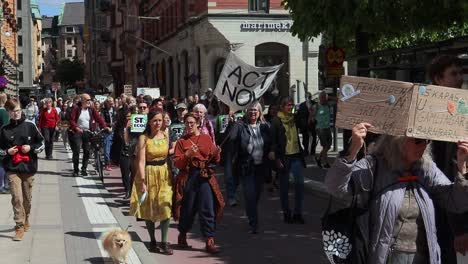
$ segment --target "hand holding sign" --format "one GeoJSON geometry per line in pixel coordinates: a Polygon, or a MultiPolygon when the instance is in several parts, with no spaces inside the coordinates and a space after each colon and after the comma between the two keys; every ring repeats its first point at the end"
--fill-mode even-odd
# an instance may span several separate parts
{"type": "Polygon", "coordinates": [[[457,144],[458,149],[457,150],[457,161],[458,169],[460,173],[465,174],[467,173],[467,167],[466,169],[468,157],[468,141],[466,140],[459,140],[457,144]]]}
{"type": "Polygon", "coordinates": [[[367,135],[368,129],[373,127],[371,124],[367,123],[360,123],[355,126],[352,130],[351,146],[350,146],[347,158],[348,161],[353,160],[355,159],[358,153],[364,144],[364,140],[367,135]]]}

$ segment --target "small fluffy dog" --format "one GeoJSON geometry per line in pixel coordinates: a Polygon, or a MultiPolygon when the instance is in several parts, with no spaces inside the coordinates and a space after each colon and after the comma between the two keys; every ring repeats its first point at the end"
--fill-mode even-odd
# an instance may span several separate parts
{"type": "Polygon", "coordinates": [[[115,263],[122,264],[122,263],[127,264],[128,253],[132,245],[132,241],[130,236],[128,232],[123,230],[112,230],[106,233],[101,236],[101,240],[103,245],[103,247],[115,263]]]}

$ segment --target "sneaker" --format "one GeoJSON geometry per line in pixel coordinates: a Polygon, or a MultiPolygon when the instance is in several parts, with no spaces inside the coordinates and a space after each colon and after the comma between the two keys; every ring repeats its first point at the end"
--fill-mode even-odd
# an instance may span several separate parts
{"type": "Polygon", "coordinates": [[[86,177],[84,176],[88,176],[87,171],[86,170],[82,170],[81,172],[81,176],[86,177]]]}
{"type": "Polygon", "coordinates": [[[15,235],[12,239],[14,240],[12,241],[21,241],[24,235],[24,226],[22,225],[17,225],[15,228],[15,235]]]}
{"type": "Polygon", "coordinates": [[[112,169],[110,165],[106,165],[105,168],[106,171],[112,171],[112,169]]]}
{"type": "Polygon", "coordinates": [[[228,201],[229,206],[233,207],[237,206],[237,200],[233,198],[230,198],[228,201]]]}

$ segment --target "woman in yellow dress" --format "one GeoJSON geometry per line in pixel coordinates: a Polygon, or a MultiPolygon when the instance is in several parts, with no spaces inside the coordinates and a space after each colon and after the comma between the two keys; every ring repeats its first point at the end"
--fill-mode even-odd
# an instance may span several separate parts
{"type": "Polygon", "coordinates": [[[172,255],[173,253],[167,240],[167,235],[169,228],[171,214],[172,200],[172,186],[171,177],[169,173],[167,162],[169,147],[169,140],[164,123],[164,113],[160,112],[150,112],[148,115],[148,121],[145,130],[138,140],[138,170],[133,184],[133,188],[130,203],[130,214],[133,215],[137,212],[136,217],[145,221],[151,240],[151,245],[163,254],[172,255]],[[156,246],[155,231],[155,222],[160,222],[161,232],[161,243],[159,247],[156,246]],[[147,191],[147,199],[139,206],[139,198],[147,191]]]}

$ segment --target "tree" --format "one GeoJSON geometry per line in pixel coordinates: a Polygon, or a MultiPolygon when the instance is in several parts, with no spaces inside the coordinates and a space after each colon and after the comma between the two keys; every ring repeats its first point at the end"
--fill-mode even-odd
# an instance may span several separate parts
{"type": "Polygon", "coordinates": [[[293,34],[298,36],[302,40],[308,39],[325,32],[343,41],[353,41],[361,42],[355,37],[364,32],[367,36],[370,50],[377,50],[383,48],[396,47],[423,42],[437,41],[461,35],[468,33],[468,0],[397,0],[393,1],[383,0],[284,0],[283,5],[289,10],[294,22],[292,29],[293,34]]]}
{"type": "Polygon", "coordinates": [[[84,79],[84,72],[85,68],[83,63],[80,61],[76,59],[72,61],[68,60],[69,59],[64,59],[59,62],[57,66],[56,73],[56,77],[59,82],[67,86],[69,85],[73,85],[78,81],[80,81],[84,79]]]}

